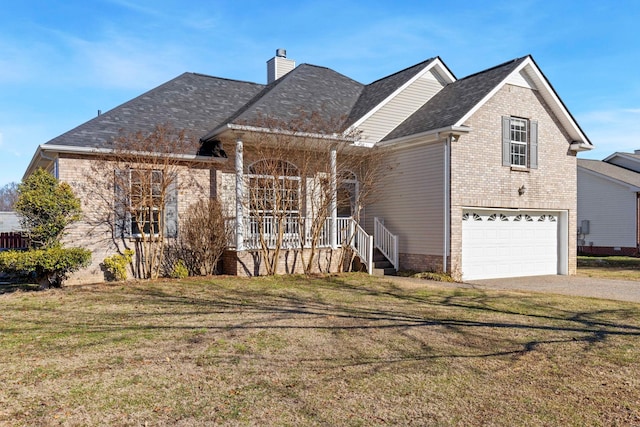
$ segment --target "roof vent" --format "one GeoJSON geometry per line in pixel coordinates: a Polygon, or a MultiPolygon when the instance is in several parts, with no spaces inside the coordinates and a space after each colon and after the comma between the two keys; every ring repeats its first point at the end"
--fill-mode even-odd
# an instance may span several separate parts
{"type": "Polygon", "coordinates": [[[286,50],[281,48],[276,50],[276,56],[268,61],[267,62],[267,83],[269,84],[283,76],[295,68],[295,61],[286,58],[286,50]]]}

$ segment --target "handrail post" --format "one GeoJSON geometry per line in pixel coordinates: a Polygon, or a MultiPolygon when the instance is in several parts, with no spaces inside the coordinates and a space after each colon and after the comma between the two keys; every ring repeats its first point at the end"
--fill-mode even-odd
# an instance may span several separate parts
{"type": "Polygon", "coordinates": [[[373,236],[368,236],[368,271],[370,275],[373,274],[373,248],[374,240],[373,236]]]}
{"type": "Polygon", "coordinates": [[[394,265],[394,267],[397,271],[399,268],[399,253],[398,240],[397,236],[394,236],[394,261],[393,259],[394,265]]]}

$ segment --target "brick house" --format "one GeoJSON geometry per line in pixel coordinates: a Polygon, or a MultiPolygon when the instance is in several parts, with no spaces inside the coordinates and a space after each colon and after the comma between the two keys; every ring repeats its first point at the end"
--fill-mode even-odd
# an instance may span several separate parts
{"type": "MultiPolygon", "coordinates": [[[[380,180],[379,194],[363,208],[357,224],[346,214],[342,219],[336,202],[332,202],[321,246],[327,250],[319,269],[335,269],[331,254],[343,247],[345,228],[358,235],[349,243],[370,272],[375,268],[372,254],[375,246],[395,269],[440,270],[466,280],[483,278],[576,273],[576,153],[593,147],[531,56],[519,58],[458,80],[438,56],[365,85],[327,68],[304,64],[297,66],[280,50],[267,64],[267,85],[186,73],[38,147],[26,174],[45,166],[60,179],[70,183],[81,195],[85,213],[98,210],[84,177],[97,160],[96,153],[108,153],[117,131],[147,131],[157,124],[168,122],[199,135],[200,150],[191,154],[180,171],[181,177],[194,183],[177,193],[170,211],[174,229],[189,205],[202,197],[218,197],[236,225],[223,270],[230,274],[262,274],[255,260],[256,246],[251,237],[252,208],[245,201],[257,181],[256,160],[247,158],[258,134],[277,134],[279,130],[247,125],[263,115],[287,121],[297,111],[316,112],[328,119],[341,116],[344,134],[315,135],[316,140],[327,139],[326,149],[317,158],[328,166],[327,182],[336,183],[336,153],[333,142],[357,132],[352,156],[377,146],[386,150],[384,161],[389,171],[380,180]]],[[[110,228],[84,222],[69,230],[68,243],[92,248],[95,264],[77,276],[78,281],[101,280],[98,263],[107,255],[122,249],[110,228]]],[[[304,199],[311,178],[296,176],[296,164],[289,165],[292,174],[282,178],[295,187],[296,200],[304,199]]],[[[297,250],[293,242],[282,255],[283,271],[299,271],[298,266],[288,264],[297,250]]],[[[300,201],[295,216],[309,215],[308,207],[300,201]]],[[[358,192],[358,177],[353,174],[351,192],[358,192]]],[[[306,237],[296,228],[297,242],[306,237]]]]}

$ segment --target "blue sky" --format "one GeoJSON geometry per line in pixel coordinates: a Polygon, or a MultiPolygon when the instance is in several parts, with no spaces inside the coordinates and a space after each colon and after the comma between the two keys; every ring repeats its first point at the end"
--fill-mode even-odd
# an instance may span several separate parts
{"type": "Polygon", "coordinates": [[[640,38],[635,24],[640,16],[640,1],[620,0],[615,2],[547,0],[539,1],[375,1],[279,1],[77,0],[35,0],[3,1],[0,16],[0,186],[20,180],[37,146],[94,117],[98,110],[106,111],[186,71],[263,83],[266,79],[266,61],[274,55],[276,48],[286,48],[289,57],[301,63],[327,66],[365,84],[434,56],[440,56],[458,78],[527,54],[531,54],[597,149],[579,156],[601,159],[615,151],[632,151],[640,146],[640,38]]]}

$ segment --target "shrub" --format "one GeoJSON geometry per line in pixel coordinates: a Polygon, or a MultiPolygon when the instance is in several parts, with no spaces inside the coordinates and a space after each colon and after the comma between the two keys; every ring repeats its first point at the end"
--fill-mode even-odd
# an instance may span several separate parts
{"type": "Polygon", "coordinates": [[[175,264],[172,271],[171,276],[173,278],[182,279],[188,277],[189,273],[189,271],[186,266],[184,262],[182,260],[178,260],[175,264]]]}
{"type": "Polygon", "coordinates": [[[63,283],[67,278],[69,274],[89,265],[91,260],[91,251],[81,248],[64,248],[57,246],[52,248],[26,251],[12,251],[0,252],[0,269],[20,280],[33,280],[40,284],[41,288],[56,287],[61,287],[63,283]]]}
{"type": "Polygon", "coordinates": [[[177,263],[181,262],[188,270],[190,275],[204,275],[215,274],[220,260],[228,244],[229,238],[229,230],[226,226],[221,205],[217,198],[201,200],[189,207],[188,211],[181,222],[180,231],[177,241],[166,247],[165,262],[163,266],[166,275],[173,277],[173,270],[177,263]]]}
{"type": "Polygon", "coordinates": [[[116,254],[108,257],[104,259],[103,264],[104,269],[108,272],[110,276],[108,279],[111,280],[121,281],[126,280],[127,276],[127,266],[132,262],[134,251],[130,249],[126,249],[122,254],[116,254]]]}
{"type": "Polygon", "coordinates": [[[52,175],[43,169],[38,169],[18,186],[18,197],[14,208],[21,217],[21,222],[29,237],[33,248],[52,248],[58,245],[66,227],[81,218],[81,202],[74,194],[68,183],[60,182],[52,175]]]}

